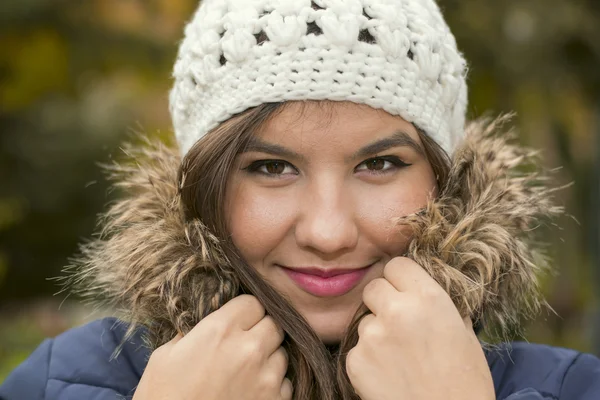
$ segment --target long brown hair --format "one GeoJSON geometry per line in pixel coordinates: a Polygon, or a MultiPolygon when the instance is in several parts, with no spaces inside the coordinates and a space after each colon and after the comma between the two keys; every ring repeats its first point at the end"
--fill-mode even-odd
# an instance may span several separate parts
{"type": "MultiPolygon", "coordinates": [[[[286,332],[286,339],[283,344],[289,355],[288,377],[293,381],[294,399],[332,400],[337,399],[352,400],[359,399],[355,393],[345,371],[345,356],[358,340],[357,328],[361,318],[369,312],[364,305],[358,310],[339,347],[333,351],[324,345],[310,326],[288,301],[269,284],[250,266],[246,263],[231,241],[226,222],[225,209],[225,199],[226,183],[237,156],[248,143],[250,138],[271,118],[283,109],[286,103],[267,103],[248,110],[225,121],[195,144],[183,160],[179,173],[180,195],[186,219],[199,219],[221,241],[225,254],[237,276],[240,293],[248,293],[257,297],[266,310],[286,332]]],[[[446,181],[450,166],[449,157],[434,140],[417,127],[427,157],[433,169],[439,188],[446,181]]]]}

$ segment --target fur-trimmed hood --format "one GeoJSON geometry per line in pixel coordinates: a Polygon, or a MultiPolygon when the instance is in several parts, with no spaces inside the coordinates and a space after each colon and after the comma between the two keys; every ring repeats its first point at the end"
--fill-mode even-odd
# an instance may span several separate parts
{"type": "MultiPolygon", "coordinates": [[[[466,129],[466,138],[454,154],[448,184],[440,190],[440,196],[419,213],[398,219],[398,224],[410,224],[415,232],[407,255],[422,265],[451,296],[462,315],[470,315],[493,334],[500,334],[516,326],[521,316],[530,317],[544,304],[539,295],[538,279],[547,264],[532,239],[533,229],[562,211],[551,204],[551,189],[546,187],[546,178],[530,168],[537,162],[535,152],[508,143],[516,138],[513,132],[504,130],[508,118],[493,121],[483,120],[470,123],[466,129]]],[[[82,247],[82,255],[67,271],[66,285],[92,301],[100,299],[121,312],[124,320],[132,323],[131,330],[140,325],[147,328],[152,348],[161,345],[178,333],[186,333],[202,318],[239,293],[240,281],[228,262],[218,239],[199,220],[186,220],[179,195],[178,175],[181,159],[176,149],[157,143],[147,143],[126,148],[132,160],[108,167],[110,177],[123,195],[100,220],[100,236],[82,247]]]]}

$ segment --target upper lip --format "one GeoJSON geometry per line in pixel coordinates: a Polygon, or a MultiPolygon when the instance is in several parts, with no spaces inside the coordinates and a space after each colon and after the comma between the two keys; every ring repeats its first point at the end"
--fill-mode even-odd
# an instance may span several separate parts
{"type": "Polygon", "coordinates": [[[296,272],[317,276],[323,278],[328,278],[344,274],[353,272],[369,267],[369,265],[365,267],[355,268],[342,268],[332,267],[328,268],[314,267],[290,267],[280,266],[283,268],[292,270],[296,272]]]}

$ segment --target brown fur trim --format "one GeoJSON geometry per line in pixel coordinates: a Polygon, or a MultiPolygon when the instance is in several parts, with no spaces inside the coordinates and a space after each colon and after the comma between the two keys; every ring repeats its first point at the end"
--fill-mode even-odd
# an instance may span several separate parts
{"type": "Polygon", "coordinates": [[[181,163],[177,150],[156,142],[147,142],[142,146],[127,146],[125,150],[134,163],[106,166],[110,179],[116,182],[114,187],[126,193],[125,197],[113,204],[100,221],[101,230],[99,238],[81,247],[81,256],[67,270],[66,285],[88,300],[119,311],[123,320],[131,323],[128,336],[141,326],[147,328],[148,347],[155,348],[170,340],[178,333],[187,333],[197,322],[238,293],[238,280],[225,258],[217,240],[199,220],[185,222],[178,192],[178,170],[181,163]]]}
{"type": "MultiPolygon", "coordinates": [[[[495,121],[481,120],[469,124],[464,144],[455,153],[448,183],[441,191],[440,196],[419,213],[398,219],[398,223],[411,225],[415,234],[407,255],[422,265],[450,295],[461,313],[483,321],[486,328],[497,327],[498,332],[490,332],[496,337],[517,326],[520,316],[533,316],[544,303],[539,294],[538,279],[546,264],[543,257],[538,257],[535,243],[531,241],[532,230],[546,218],[558,215],[563,209],[552,205],[550,197],[552,190],[545,187],[545,178],[537,173],[524,173],[535,161],[535,153],[508,143],[515,135],[501,130],[507,117],[495,121]]],[[[127,195],[113,205],[101,221],[102,230],[98,238],[83,247],[81,257],[67,270],[66,285],[92,301],[103,297],[108,305],[123,311],[123,320],[132,323],[130,331],[141,325],[147,327],[152,348],[168,341],[178,333],[186,333],[202,318],[239,293],[239,280],[227,261],[217,240],[200,221],[185,221],[179,200],[177,174],[181,160],[176,150],[157,143],[147,143],[142,146],[131,146],[126,149],[136,163],[109,166],[110,176],[127,195]]]]}
{"type": "Polygon", "coordinates": [[[410,225],[414,236],[408,251],[408,256],[424,267],[449,294],[462,315],[469,316],[483,325],[489,337],[504,340],[508,332],[519,332],[522,319],[533,318],[546,304],[539,291],[539,276],[550,269],[541,249],[541,244],[536,242],[534,229],[562,213],[562,208],[552,205],[551,196],[556,189],[547,187],[547,177],[541,174],[536,165],[539,161],[536,152],[510,143],[517,136],[514,131],[501,131],[511,117],[505,116],[493,121],[483,119],[472,123],[467,127],[466,138],[453,157],[449,178],[439,197],[418,214],[398,219],[398,223],[410,225]]]}

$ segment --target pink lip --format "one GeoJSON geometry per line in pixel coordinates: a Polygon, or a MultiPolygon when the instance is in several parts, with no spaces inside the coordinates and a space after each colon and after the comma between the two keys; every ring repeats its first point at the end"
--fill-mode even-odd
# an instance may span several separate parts
{"type": "Polygon", "coordinates": [[[331,297],[340,296],[352,290],[362,279],[369,270],[370,266],[365,268],[355,269],[329,269],[325,270],[317,268],[304,268],[294,269],[281,267],[297,285],[305,291],[319,297],[331,297]]]}

